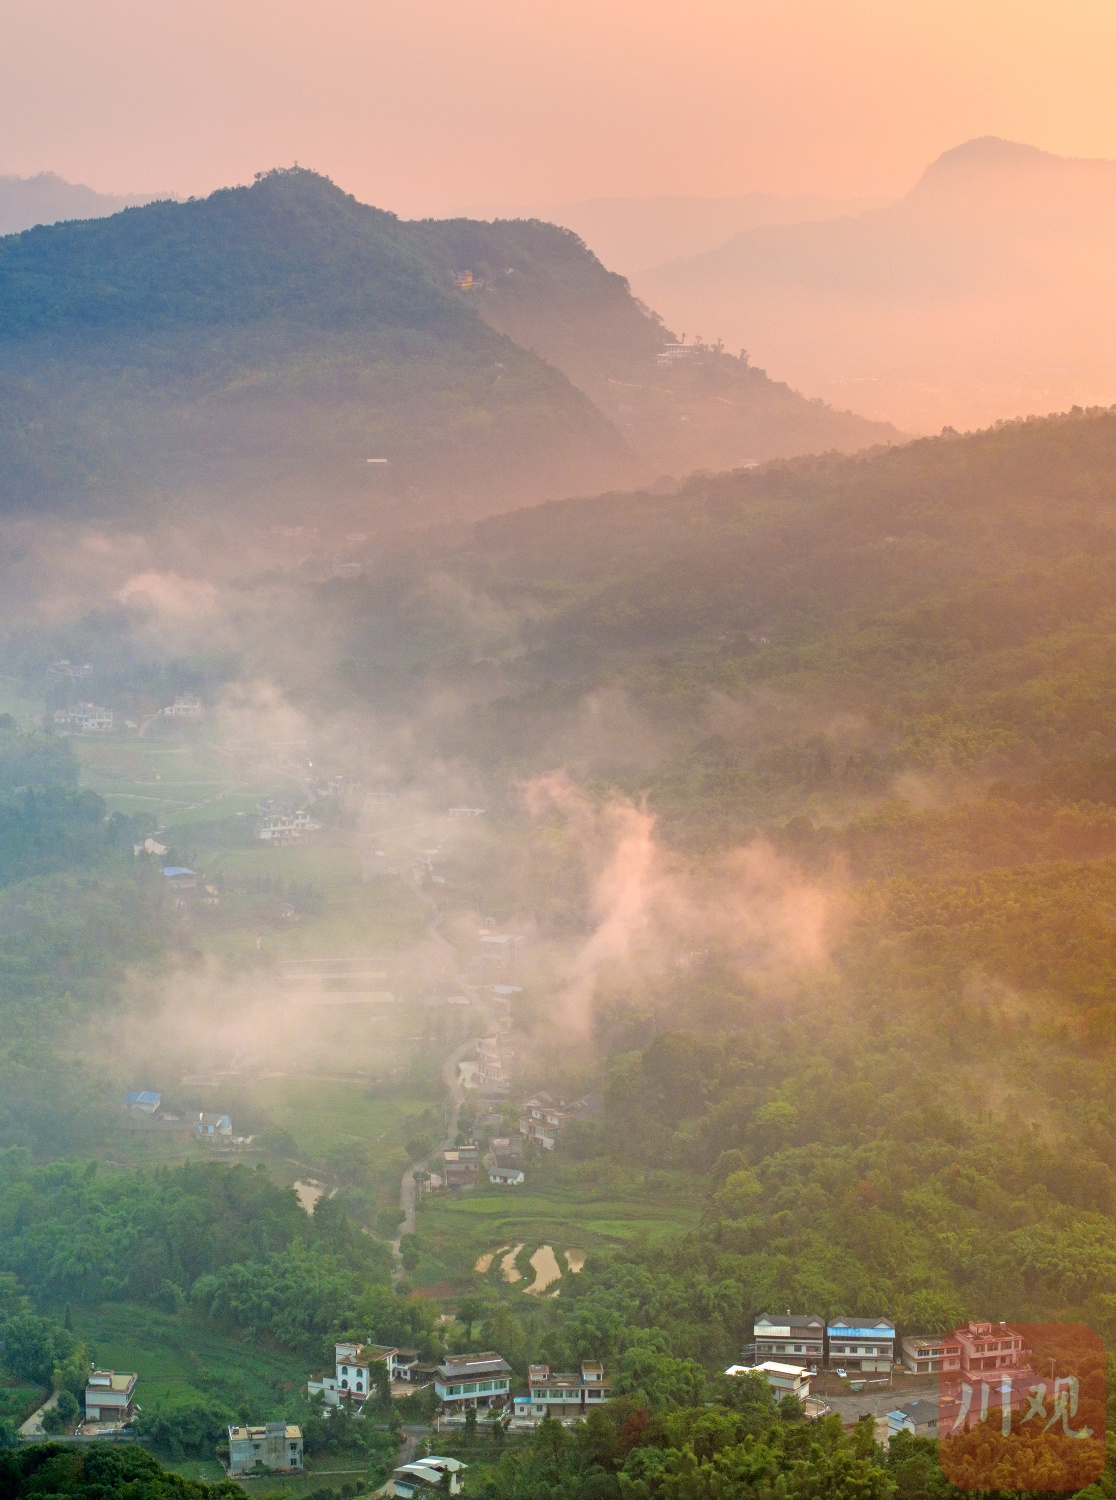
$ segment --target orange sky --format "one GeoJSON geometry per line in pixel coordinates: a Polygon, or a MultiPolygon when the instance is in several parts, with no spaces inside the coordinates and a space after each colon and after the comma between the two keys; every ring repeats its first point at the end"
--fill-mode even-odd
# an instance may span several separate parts
{"type": "Polygon", "coordinates": [[[898,196],[939,152],[973,135],[998,134],[1067,154],[1116,156],[1116,5],[1107,0],[515,0],[96,0],[3,0],[0,24],[0,170],[25,175],[47,168],[105,190],[203,193],[277,163],[313,165],[365,199],[410,215],[487,202],[553,203],[599,195],[801,193],[898,196]]]}

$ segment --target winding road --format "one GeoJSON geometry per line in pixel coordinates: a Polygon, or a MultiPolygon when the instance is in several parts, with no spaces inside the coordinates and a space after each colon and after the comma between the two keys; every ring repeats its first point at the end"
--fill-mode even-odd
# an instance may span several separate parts
{"type": "MultiPolygon", "coordinates": [[[[391,1245],[394,1260],[393,1283],[397,1283],[404,1274],[401,1250],[402,1235],[415,1232],[418,1189],[416,1174],[428,1169],[429,1158],[411,1164],[401,1176],[400,1207],[403,1216],[391,1245]]],[[[473,1036],[457,1047],[445,1060],[442,1067],[442,1076],[453,1104],[447,1127],[447,1134],[439,1149],[451,1147],[456,1138],[460,1111],[464,1101],[465,1092],[459,1081],[459,1064],[469,1050],[476,1045],[478,1038],[473,1036]]],[[[456,983],[461,983],[456,951],[440,930],[442,915],[436,901],[415,881],[414,888],[420,899],[431,908],[433,916],[425,931],[441,949],[446,962],[446,969],[456,983]]],[[[484,1019],[487,1025],[488,1017],[485,1012],[484,1019]]]]}

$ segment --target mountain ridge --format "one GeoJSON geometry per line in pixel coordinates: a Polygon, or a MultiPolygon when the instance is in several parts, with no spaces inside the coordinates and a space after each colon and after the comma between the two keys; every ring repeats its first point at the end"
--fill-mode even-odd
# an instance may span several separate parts
{"type": "Polygon", "coordinates": [[[570,231],[531,222],[408,221],[359,201],[319,174],[299,167],[260,174],[255,182],[185,203],[159,202],[108,218],[37,228],[0,240],[0,378],[6,393],[0,461],[0,506],[83,502],[82,495],[190,495],[190,505],[237,500],[253,509],[328,499],[378,528],[404,509],[411,524],[567,494],[643,483],[657,474],[738,465],[805,449],[856,448],[900,437],[896,431],[809,401],[715,348],[700,348],[666,378],[656,368],[669,332],[570,231]],[[388,459],[371,474],[369,459],[388,459]]]}

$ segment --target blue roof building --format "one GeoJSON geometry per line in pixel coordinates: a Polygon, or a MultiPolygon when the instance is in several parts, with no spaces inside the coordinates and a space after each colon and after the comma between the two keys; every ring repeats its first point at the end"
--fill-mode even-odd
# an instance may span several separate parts
{"type": "Polygon", "coordinates": [[[152,1091],[141,1090],[128,1092],[124,1097],[124,1108],[154,1115],[160,1104],[161,1100],[161,1093],[152,1091]]]}

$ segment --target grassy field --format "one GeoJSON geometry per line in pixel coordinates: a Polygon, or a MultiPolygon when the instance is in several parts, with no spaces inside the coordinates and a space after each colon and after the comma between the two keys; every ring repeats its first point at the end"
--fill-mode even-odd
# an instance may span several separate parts
{"type": "Polygon", "coordinates": [[[283,1414],[287,1394],[301,1391],[312,1371],[305,1357],[221,1332],[189,1315],[178,1316],[139,1304],[113,1303],[94,1308],[73,1308],[74,1328],[101,1366],[138,1373],[137,1400],[145,1409],[158,1405],[171,1406],[194,1399],[197,1393],[212,1395],[238,1412],[243,1408],[253,1421],[275,1420],[283,1414]]]}
{"type": "MultiPolygon", "coordinates": [[[[514,1285],[525,1290],[534,1277],[528,1259],[539,1246],[549,1243],[557,1253],[564,1280],[569,1274],[563,1252],[570,1247],[588,1253],[622,1245],[653,1244],[688,1231],[697,1225],[702,1199],[687,1173],[626,1173],[619,1183],[614,1173],[601,1180],[575,1166],[548,1162],[538,1165],[528,1162],[525,1188],[504,1190],[487,1184],[474,1190],[422,1200],[417,1227],[424,1254],[415,1280],[420,1284],[439,1281],[447,1276],[472,1279],[478,1257],[498,1249],[523,1244],[515,1264],[524,1278],[514,1285]]],[[[501,1256],[496,1256],[483,1277],[494,1286],[502,1285],[501,1256]]]]}
{"type": "Polygon", "coordinates": [[[14,1378],[10,1383],[0,1384],[0,1418],[12,1421],[18,1425],[38,1407],[46,1398],[48,1391],[14,1378]]]}

